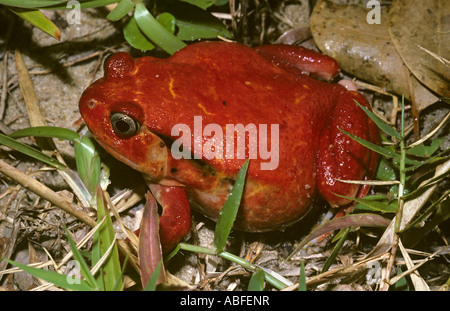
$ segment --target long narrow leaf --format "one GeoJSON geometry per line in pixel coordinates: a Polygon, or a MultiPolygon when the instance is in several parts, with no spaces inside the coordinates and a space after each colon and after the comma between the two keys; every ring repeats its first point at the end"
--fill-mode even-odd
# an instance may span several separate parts
{"type": "Polygon", "coordinates": [[[218,37],[218,36],[226,38],[232,38],[233,34],[228,30],[221,20],[215,17],[209,12],[191,5],[183,3],[179,3],[175,6],[167,5],[167,11],[173,15],[178,29],[176,36],[180,39],[190,41],[200,39],[213,39],[218,37]]]}
{"type": "Polygon", "coordinates": [[[83,257],[80,251],[77,247],[76,244],[71,237],[71,236],[68,230],[66,228],[66,233],[70,248],[73,254],[73,258],[79,263],[80,267],[81,273],[84,277],[88,285],[92,288],[97,290],[99,287],[97,282],[94,277],[90,271],[89,267],[83,257]]]}
{"type": "Polygon", "coordinates": [[[230,233],[238,211],[240,205],[241,199],[245,184],[245,180],[249,162],[247,159],[241,168],[237,176],[236,181],[231,192],[226,201],[219,215],[215,229],[214,244],[219,254],[225,246],[227,240],[230,233]]]}
{"type": "Polygon", "coordinates": [[[135,9],[134,16],[139,27],[146,36],[154,43],[170,54],[172,54],[186,46],[186,44],[176,37],[166,29],[152,16],[143,3],[137,3],[135,9]]]}
{"type": "Polygon", "coordinates": [[[36,159],[61,170],[65,170],[66,166],[60,162],[53,158],[30,146],[17,141],[8,136],[0,134],[0,144],[7,146],[20,152],[36,159]]]}
{"type": "Polygon", "coordinates": [[[85,136],[83,136],[80,141],[74,143],[75,158],[77,169],[78,174],[83,183],[90,193],[91,197],[95,199],[96,195],[97,186],[99,182],[101,171],[101,163],[99,155],[91,139],[85,136]]]}
{"type": "Polygon", "coordinates": [[[196,6],[200,8],[205,9],[215,4],[217,1],[211,0],[182,0],[180,1],[185,2],[196,6]]]}
{"type": "MultiPolygon", "coordinates": [[[[29,136],[57,138],[61,140],[71,140],[74,144],[75,157],[78,174],[85,187],[88,191],[90,197],[95,199],[97,183],[99,182],[101,167],[100,159],[94,144],[90,138],[86,136],[81,137],[78,133],[69,129],[58,127],[41,126],[39,127],[31,127],[19,130],[8,136],[16,139],[29,136]]],[[[44,161],[45,160],[50,161],[48,156],[34,152],[33,155],[39,155],[38,160],[44,161]]],[[[56,166],[57,168],[64,169],[65,167],[56,166]]],[[[29,149],[23,151],[19,150],[20,151],[27,154],[25,151],[29,149]]]]}
{"type": "Polygon", "coordinates": [[[301,261],[301,265],[300,269],[299,280],[298,291],[306,291],[307,287],[306,286],[306,277],[304,261],[302,259],[301,261]]]}
{"type": "Polygon", "coordinates": [[[44,32],[58,40],[61,38],[61,33],[58,27],[51,21],[41,12],[38,10],[32,10],[14,9],[10,8],[11,11],[34,26],[38,28],[44,32]]]}
{"type": "Polygon", "coordinates": [[[145,285],[144,291],[155,291],[158,283],[159,275],[161,273],[162,263],[162,258],[158,263],[151,276],[146,286],[145,285]]]}
{"type": "Polygon", "coordinates": [[[9,137],[16,139],[30,136],[41,137],[47,137],[56,138],[60,140],[80,141],[80,135],[76,132],[69,129],[59,127],[43,126],[36,127],[31,127],[22,129],[14,132],[9,135],[9,137]]]}
{"type": "MultiPolygon", "coordinates": [[[[80,3],[80,7],[81,9],[88,8],[93,8],[105,6],[111,4],[116,3],[120,0],[81,0],[80,3]]],[[[71,6],[67,7],[67,1],[64,1],[63,5],[55,5],[46,7],[46,9],[64,10],[71,9],[71,6]]]]}
{"type": "Polygon", "coordinates": [[[55,285],[59,287],[67,290],[80,291],[93,291],[94,289],[84,280],[78,278],[74,280],[71,276],[58,273],[54,271],[50,271],[38,268],[33,267],[23,264],[7,259],[6,260],[11,264],[19,268],[33,276],[42,279],[55,285]]]}
{"type": "Polygon", "coordinates": [[[67,2],[67,0],[23,0],[17,1],[19,0],[0,0],[0,4],[1,4],[14,7],[27,8],[43,8],[47,6],[52,6],[67,2]]]}
{"type": "Polygon", "coordinates": [[[252,276],[249,283],[248,290],[249,291],[262,291],[264,288],[265,274],[264,270],[260,269],[258,269],[252,276]]]}
{"type": "Polygon", "coordinates": [[[399,159],[400,155],[386,148],[377,145],[363,139],[348,132],[344,130],[339,128],[339,130],[359,143],[364,146],[380,154],[390,158],[399,159]]]}
{"type": "Polygon", "coordinates": [[[137,49],[146,51],[147,50],[151,50],[155,48],[155,47],[147,38],[142,32],[139,27],[134,17],[135,16],[132,16],[125,25],[123,29],[123,33],[125,38],[129,44],[133,47],[137,49]]]}
{"type": "MultiPolygon", "coordinates": [[[[356,202],[365,206],[369,208],[369,210],[375,211],[379,211],[385,213],[393,213],[397,212],[398,208],[398,203],[397,201],[389,202],[374,200],[372,197],[356,198],[351,197],[342,195],[335,194],[336,196],[356,201],[356,202]]],[[[365,208],[360,208],[363,209],[365,208]]]]}
{"type": "Polygon", "coordinates": [[[387,123],[365,107],[360,104],[355,100],[355,102],[360,108],[364,110],[364,111],[375,124],[383,131],[387,134],[396,138],[400,140],[402,139],[401,134],[399,133],[387,123]]]}
{"type": "Polygon", "coordinates": [[[101,288],[107,291],[122,287],[121,281],[117,281],[121,278],[121,270],[117,246],[115,243],[115,235],[110,215],[105,200],[103,191],[101,187],[97,187],[97,216],[99,221],[103,218],[105,218],[105,222],[94,235],[94,241],[92,253],[92,266],[96,265],[97,263],[113,244],[114,245],[109,257],[102,266],[98,278],[98,283],[100,284],[101,288]]]}
{"type": "Polygon", "coordinates": [[[117,6],[107,15],[107,19],[112,20],[110,21],[115,21],[119,20],[128,14],[134,7],[134,2],[131,0],[121,0],[117,6]]]}
{"type": "Polygon", "coordinates": [[[287,260],[288,260],[299,250],[308,243],[317,237],[329,232],[339,229],[356,226],[379,227],[384,227],[389,226],[390,220],[381,216],[374,214],[351,214],[351,215],[335,218],[327,222],[320,226],[308,235],[296,248],[288,257],[287,260]]]}
{"type": "MultiPolygon", "coordinates": [[[[162,252],[159,234],[159,225],[157,209],[157,203],[152,194],[149,191],[146,196],[146,205],[145,205],[140,228],[139,243],[139,258],[142,286],[146,286],[151,278],[155,275],[155,271],[157,267],[162,261],[162,252]]],[[[156,282],[157,284],[165,282],[165,277],[164,266],[162,262],[162,269],[158,274],[156,282]]]]}
{"type": "MultiPolygon", "coordinates": [[[[390,158],[394,158],[395,159],[400,160],[400,155],[386,148],[377,145],[363,139],[348,132],[344,130],[339,128],[339,130],[359,143],[373,151],[390,158]]],[[[415,160],[407,158],[406,157],[405,161],[407,164],[414,165],[418,165],[422,163],[422,162],[415,160]]]]}

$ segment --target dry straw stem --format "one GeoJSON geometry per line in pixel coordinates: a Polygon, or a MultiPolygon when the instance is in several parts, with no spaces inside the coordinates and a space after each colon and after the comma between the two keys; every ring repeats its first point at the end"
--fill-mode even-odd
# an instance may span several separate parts
{"type": "MultiPolygon", "coordinates": [[[[400,217],[400,223],[397,231],[401,231],[406,228],[430,197],[437,187],[438,183],[434,183],[419,196],[404,203],[403,211],[400,217]]],[[[386,253],[390,250],[395,250],[398,244],[402,244],[397,234],[396,229],[397,216],[395,216],[374,248],[366,257],[374,256],[386,253]]],[[[436,167],[435,173],[433,177],[422,182],[419,187],[423,187],[429,183],[433,179],[446,173],[450,168],[450,159],[442,164],[436,167]]],[[[390,280],[387,279],[382,282],[381,290],[387,290],[389,286],[390,280]]],[[[417,281],[417,290],[424,290],[421,281],[417,281]]],[[[406,257],[404,261],[407,261],[406,257]]]]}
{"type": "Polygon", "coordinates": [[[399,110],[399,101],[397,96],[388,92],[387,92],[382,88],[362,81],[356,80],[355,79],[355,83],[360,86],[372,91],[376,92],[380,94],[392,97],[393,103],[393,107],[391,111],[391,115],[389,121],[384,118],[384,117],[377,114],[379,117],[388,123],[394,126],[397,118],[397,114],[399,110]]]}
{"type": "MultiPolygon", "coordinates": [[[[53,260],[50,255],[44,247],[44,250],[51,259],[44,262],[33,263],[28,265],[29,267],[44,268],[53,265],[56,271],[59,271],[63,265],[67,263],[71,259],[73,254],[70,250],[61,261],[57,265],[53,260]]],[[[82,240],[79,241],[76,246],[79,249],[85,245],[98,229],[104,222],[103,218],[101,222],[100,222],[85,235],[82,240]]],[[[21,272],[23,270],[17,267],[12,268],[0,271],[0,276],[6,274],[21,272]]]]}
{"type": "MultiPolygon", "coordinates": [[[[372,263],[378,261],[382,261],[388,258],[389,254],[385,253],[364,259],[349,265],[345,265],[332,269],[313,277],[309,278],[306,283],[307,288],[314,287],[334,280],[342,277],[346,277],[351,274],[364,270],[371,266],[372,263]]],[[[292,291],[298,289],[298,283],[295,284],[286,288],[282,291],[292,291]]]]}
{"type": "MultiPolygon", "coordinates": [[[[360,260],[351,265],[342,266],[317,275],[308,279],[307,284],[308,287],[313,287],[347,275],[367,268],[371,262],[387,260],[390,256],[388,252],[393,245],[395,232],[394,233],[395,222],[394,218],[375,247],[370,253],[360,260]]],[[[423,192],[423,194],[416,198],[405,202],[400,226],[400,230],[405,229],[407,225],[411,222],[416,214],[422,207],[437,187],[437,182],[432,186],[423,192]]],[[[402,276],[410,273],[416,290],[428,290],[428,286],[416,271],[421,264],[414,266],[408,255],[404,249],[399,239],[399,246],[405,260],[408,270],[402,276]]],[[[433,178],[446,173],[450,168],[450,159],[437,167],[433,178]]],[[[382,289],[395,281],[399,281],[396,277],[386,283],[382,282],[382,289]]],[[[287,291],[298,289],[298,283],[283,289],[287,291]]],[[[425,186],[431,179],[422,182],[420,186],[425,186]]]]}
{"type": "Polygon", "coordinates": [[[447,114],[439,124],[439,125],[435,127],[436,128],[420,139],[408,146],[407,148],[411,148],[416,146],[424,142],[430,138],[439,131],[450,118],[450,113],[447,113],[447,114]]]}
{"type": "Polygon", "coordinates": [[[43,184],[12,166],[1,160],[0,161],[0,172],[14,180],[19,183],[24,187],[37,194],[46,200],[59,207],[63,210],[67,212],[75,217],[79,220],[92,227],[96,226],[96,222],[88,215],[79,209],[81,209],[78,206],[70,202],[65,198],[55,192],[43,184]]]}
{"type": "MultiPolygon", "coordinates": [[[[401,239],[399,239],[399,247],[401,251],[403,258],[405,259],[406,265],[408,269],[407,271],[411,278],[411,280],[416,291],[430,291],[429,287],[423,278],[422,278],[417,270],[421,265],[427,261],[427,260],[422,261],[422,263],[415,266],[414,265],[408,253],[404,247],[401,241],[401,239]]],[[[399,281],[399,278],[394,278],[390,280],[390,285],[395,284],[398,279],[399,281]]]]}
{"type": "MultiPolygon", "coordinates": [[[[407,225],[411,222],[416,214],[422,207],[425,202],[426,202],[437,187],[438,183],[434,183],[434,184],[423,192],[423,194],[411,200],[405,202],[403,213],[399,230],[405,229],[407,225]]],[[[392,245],[394,234],[394,227],[396,221],[395,216],[379,241],[378,243],[372,251],[367,257],[372,256],[383,253],[388,251],[392,245]]],[[[425,185],[433,179],[446,173],[450,168],[450,159],[442,164],[436,167],[435,175],[431,178],[422,182],[419,187],[421,187],[425,185]]]]}

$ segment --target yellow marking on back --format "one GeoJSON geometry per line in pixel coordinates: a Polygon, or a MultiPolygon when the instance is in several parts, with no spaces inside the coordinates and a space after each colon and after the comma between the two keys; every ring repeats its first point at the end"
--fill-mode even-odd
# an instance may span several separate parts
{"type": "Polygon", "coordinates": [[[177,98],[176,97],[176,94],[173,89],[173,86],[174,80],[171,76],[170,78],[169,83],[169,90],[172,95],[173,99],[177,98]]]}
{"type": "Polygon", "coordinates": [[[202,109],[205,114],[210,115],[216,115],[213,113],[211,113],[207,111],[205,107],[201,104],[199,102],[198,107],[202,109]]]}

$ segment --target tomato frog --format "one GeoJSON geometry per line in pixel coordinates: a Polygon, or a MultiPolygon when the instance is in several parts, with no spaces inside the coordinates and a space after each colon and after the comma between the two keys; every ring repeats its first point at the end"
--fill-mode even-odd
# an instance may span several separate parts
{"type": "Polygon", "coordinates": [[[374,143],[379,143],[378,129],[356,102],[370,109],[368,102],[362,94],[338,84],[329,82],[340,70],[334,59],[301,47],[284,45],[270,45],[251,48],[237,43],[221,42],[198,42],[186,47],[165,59],[150,57],[135,58],[124,52],[113,54],[105,63],[104,76],[88,87],[81,96],[79,107],[86,124],[101,146],[120,161],[143,173],[152,193],[163,209],[160,219],[160,234],[162,247],[166,251],[175,246],[191,228],[190,207],[215,221],[232,188],[237,174],[246,159],[250,158],[245,187],[235,225],[236,229],[254,232],[261,232],[282,229],[302,219],[314,205],[315,198],[320,195],[333,207],[343,206],[352,202],[335,194],[353,197],[367,195],[368,186],[344,183],[339,180],[363,180],[372,177],[378,162],[378,155],[341,133],[341,129],[374,143]]]}

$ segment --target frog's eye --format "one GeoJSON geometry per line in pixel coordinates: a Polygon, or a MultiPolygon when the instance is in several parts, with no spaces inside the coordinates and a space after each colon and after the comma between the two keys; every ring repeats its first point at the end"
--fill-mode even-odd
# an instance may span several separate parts
{"type": "Polygon", "coordinates": [[[117,135],[127,138],[135,135],[139,130],[140,125],[139,124],[136,120],[129,116],[123,113],[113,113],[110,118],[112,126],[117,135]]]}

